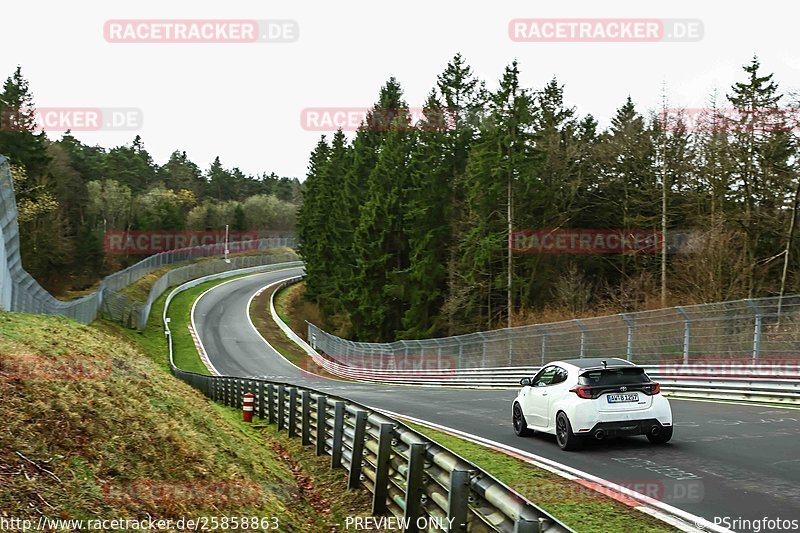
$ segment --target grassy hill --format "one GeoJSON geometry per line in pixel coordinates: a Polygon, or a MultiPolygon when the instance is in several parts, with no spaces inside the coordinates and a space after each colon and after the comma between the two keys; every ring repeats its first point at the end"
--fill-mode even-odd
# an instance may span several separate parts
{"type": "Polygon", "coordinates": [[[239,422],[240,412],[213,404],[189,387],[174,378],[136,346],[107,327],[83,326],[62,318],[6,313],[0,314],[0,517],[113,518],[174,518],[204,516],[241,516],[278,517],[281,531],[328,531],[346,514],[365,514],[369,504],[364,491],[343,491],[342,473],[328,470],[327,461],[270,428],[247,426],[239,422]]]}

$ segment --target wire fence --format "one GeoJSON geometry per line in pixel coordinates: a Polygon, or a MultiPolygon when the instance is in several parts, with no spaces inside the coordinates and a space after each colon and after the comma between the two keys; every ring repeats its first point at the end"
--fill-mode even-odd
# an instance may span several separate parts
{"type": "Polygon", "coordinates": [[[65,316],[84,324],[92,322],[99,315],[142,330],[146,325],[153,302],[170,286],[192,278],[233,269],[291,261],[298,258],[291,249],[295,247],[295,239],[291,237],[275,237],[239,243],[229,243],[228,250],[231,254],[246,252],[250,255],[232,255],[227,262],[220,258],[225,252],[225,244],[221,243],[177,249],[152,255],[125,269],[110,275],[102,281],[97,291],[72,301],[62,301],[55,298],[24,270],[21,262],[17,207],[8,161],[0,155],[0,311],[8,311],[65,316]],[[147,299],[142,303],[124,290],[146,276],[162,269],[191,261],[195,263],[165,271],[151,286],[147,299]]]}
{"type": "Polygon", "coordinates": [[[639,364],[695,363],[746,359],[764,362],[800,357],[800,294],[782,298],[772,297],[668,308],[656,310],[517,327],[435,339],[398,341],[390,343],[366,343],[349,341],[328,333],[313,324],[308,323],[308,342],[332,360],[348,366],[391,369],[459,369],[539,366],[554,360],[595,357],[620,357],[639,364]]]}
{"type": "Polygon", "coordinates": [[[147,324],[152,306],[155,302],[168,288],[196,278],[232,270],[264,265],[279,264],[293,266],[302,266],[301,262],[291,263],[297,260],[297,256],[294,252],[279,247],[272,253],[230,257],[228,261],[221,259],[216,259],[198,262],[169,270],[158,278],[149,290],[147,299],[143,302],[131,296],[119,291],[105,290],[100,311],[101,316],[122,323],[128,327],[143,330],[147,324]]]}

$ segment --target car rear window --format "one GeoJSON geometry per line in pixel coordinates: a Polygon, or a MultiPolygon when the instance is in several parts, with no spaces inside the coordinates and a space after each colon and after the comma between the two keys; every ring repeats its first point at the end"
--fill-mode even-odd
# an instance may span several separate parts
{"type": "Polygon", "coordinates": [[[584,372],[580,377],[580,384],[587,386],[609,386],[629,384],[644,383],[649,382],[649,379],[642,368],[619,368],[617,369],[608,369],[592,370],[584,372]]]}

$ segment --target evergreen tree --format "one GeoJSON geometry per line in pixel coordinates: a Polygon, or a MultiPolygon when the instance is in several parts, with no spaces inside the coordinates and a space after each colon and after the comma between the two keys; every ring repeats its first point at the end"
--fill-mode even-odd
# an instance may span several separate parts
{"type": "Polygon", "coordinates": [[[403,329],[399,336],[407,338],[423,338],[433,336],[436,332],[445,330],[441,314],[441,308],[446,295],[448,266],[452,244],[451,235],[452,199],[453,153],[450,149],[448,124],[442,121],[447,111],[437,99],[435,95],[431,93],[424,108],[424,117],[418,125],[417,142],[412,151],[410,159],[410,182],[403,224],[408,237],[409,253],[409,265],[403,277],[406,288],[408,307],[402,321],[403,329]]]}
{"type": "Polygon", "coordinates": [[[169,159],[164,165],[160,167],[158,172],[160,180],[168,187],[172,189],[178,190],[182,189],[191,191],[196,198],[201,198],[205,192],[206,182],[198,166],[189,159],[185,151],[180,151],[176,150],[171,154],[169,159]]]}
{"type": "Polygon", "coordinates": [[[247,226],[245,212],[241,204],[237,203],[235,208],[234,215],[234,221],[232,227],[233,230],[238,231],[243,231],[247,229],[247,226]]]}
{"type": "MultiPolygon", "coordinates": [[[[326,256],[325,249],[327,245],[322,234],[327,224],[325,216],[330,206],[325,205],[326,190],[328,185],[327,169],[329,164],[330,148],[323,135],[311,155],[303,197],[303,204],[298,213],[298,236],[300,241],[299,252],[305,263],[305,269],[307,274],[306,291],[306,296],[312,299],[316,299],[325,292],[325,287],[330,281],[326,274],[326,256]]],[[[326,304],[321,302],[324,308],[328,309],[326,304]]]]}
{"type": "Polygon", "coordinates": [[[207,173],[207,183],[208,190],[207,195],[221,201],[233,199],[233,185],[234,179],[232,174],[222,166],[219,156],[216,156],[207,173]]]}
{"type": "Polygon", "coordinates": [[[37,176],[45,172],[49,159],[46,149],[46,139],[44,131],[38,131],[40,126],[36,123],[34,98],[27,81],[22,74],[21,67],[18,66],[13,74],[4,81],[2,93],[0,93],[0,153],[6,156],[12,164],[19,164],[25,167],[27,174],[31,176],[37,176]]]}
{"type": "MultiPolygon", "coordinates": [[[[464,179],[469,153],[476,139],[478,128],[484,117],[486,111],[487,95],[484,82],[477,78],[460,53],[448,63],[443,73],[437,77],[437,86],[439,103],[442,107],[443,122],[446,127],[442,139],[444,143],[443,152],[444,163],[449,169],[448,186],[450,190],[450,197],[446,204],[447,235],[442,235],[442,239],[447,239],[447,262],[445,302],[458,302],[457,291],[461,285],[456,281],[459,261],[457,242],[463,237],[467,213],[464,208],[465,202],[464,179]]],[[[444,318],[447,332],[452,334],[456,329],[454,309],[452,305],[444,303],[444,318]]]]}
{"type": "Polygon", "coordinates": [[[729,121],[733,139],[730,156],[734,164],[734,179],[743,185],[735,190],[735,197],[745,207],[740,219],[746,235],[749,267],[748,274],[748,297],[753,297],[757,289],[757,270],[759,261],[770,257],[780,250],[780,240],[765,238],[766,234],[772,233],[780,227],[779,221],[772,215],[791,193],[793,142],[788,130],[787,119],[779,104],[783,97],[773,79],[773,74],[759,75],[760,62],[755,56],[749,65],[743,67],[748,80],[735,83],[727,97],[738,115],[729,121]]]}
{"type": "Polygon", "coordinates": [[[381,145],[378,159],[368,178],[366,200],[359,213],[359,222],[353,237],[355,268],[351,298],[356,303],[351,312],[354,335],[359,339],[378,340],[390,340],[403,328],[402,319],[408,308],[408,293],[407,272],[410,262],[409,240],[404,221],[408,195],[412,185],[409,164],[414,141],[407,104],[402,100],[402,90],[393,78],[382,89],[378,103],[368,117],[367,127],[381,134],[381,145]]]}
{"type": "Polygon", "coordinates": [[[121,146],[111,149],[105,158],[104,165],[104,175],[108,178],[114,179],[130,187],[133,192],[143,192],[156,183],[157,177],[157,169],[150,155],[145,148],[141,138],[138,134],[129,146],[121,146]]]}
{"type": "Polygon", "coordinates": [[[508,244],[509,213],[513,214],[514,195],[519,189],[520,177],[533,171],[528,143],[533,122],[532,98],[529,90],[520,86],[518,64],[514,62],[506,68],[497,91],[491,95],[489,115],[481,126],[479,139],[469,154],[465,178],[465,195],[467,206],[465,221],[469,229],[463,234],[459,244],[460,259],[458,287],[449,303],[451,312],[460,314],[462,323],[491,328],[512,311],[508,305],[508,294],[511,289],[508,283],[511,250],[508,244]]]}

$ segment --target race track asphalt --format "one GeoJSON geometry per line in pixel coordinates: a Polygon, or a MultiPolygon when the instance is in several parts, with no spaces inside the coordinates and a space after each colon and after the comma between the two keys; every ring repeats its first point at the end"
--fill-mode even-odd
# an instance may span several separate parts
{"type": "Polygon", "coordinates": [[[246,377],[265,377],[306,386],[351,399],[372,407],[400,413],[467,432],[557,461],[591,474],[650,494],[676,507],[714,522],[715,518],[760,520],[764,517],[800,520],[800,410],[764,406],[671,399],[676,433],[668,445],[653,446],[642,436],[590,442],[579,452],[562,452],[548,434],[519,439],[513,432],[510,419],[510,407],[516,391],[400,386],[347,382],[316,377],[300,371],[267,346],[248,320],[247,305],[253,295],[265,285],[300,273],[302,269],[290,269],[240,278],[223,284],[204,294],[197,302],[194,316],[198,334],[214,366],[223,375],[246,377]]]}

